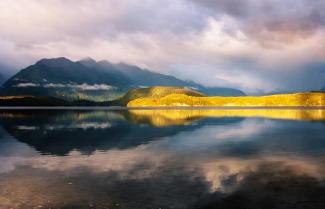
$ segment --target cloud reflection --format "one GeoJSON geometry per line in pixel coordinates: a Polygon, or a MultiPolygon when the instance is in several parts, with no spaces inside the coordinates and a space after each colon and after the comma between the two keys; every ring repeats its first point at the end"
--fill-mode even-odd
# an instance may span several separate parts
{"type": "MultiPolygon", "coordinates": [[[[324,125],[316,121],[278,120],[252,117],[238,120],[231,118],[201,118],[185,124],[186,131],[179,125],[166,127],[175,130],[169,134],[151,135],[149,131],[165,130],[166,126],[157,126],[149,121],[131,119],[129,123],[117,115],[104,112],[80,113],[72,112],[63,116],[60,114],[37,116],[37,121],[56,121],[56,125],[61,124],[70,124],[69,120],[83,122],[110,122],[122,132],[129,126],[141,127],[147,123],[145,135],[149,138],[145,143],[135,144],[123,149],[116,147],[102,147],[90,153],[81,152],[73,143],[85,139],[83,129],[79,129],[80,137],[77,141],[70,141],[72,149],[66,155],[40,154],[33,148],[0,130],[0,207],[30,208],[38,206],[59,208],[177,208],[181,209],[202,208],[239,208],[243,206],[254,209],[267,208],[321,208],[325,205],[322,199],[325,193],[324,125]],[[11,150],[9,155],[7,149],[11,150]]],[[[19,114],[17,120],[26,125],[34,120],[23,119],[23,115],[19,114]]],[[[14,117],[12,115],[1,122],[8,128],[14,117]]],[[[193,113],[189,112],[182,117],[186,118],[193,113]]],[[[101,133],[104,129],[91,129],[101,133]]],[[[35,134],[34,130],[27,130],[29,134],[35,134]]],[[[138,132],[131,132],[131,136],[135,137],[138,132]]],[[[44,132],[44,141],[49,136],[44,132]]],[[[106,127],[107,130],[112,131],[112,127],[106,127]]],[[[95,145],[96,141],[87,145],[95,145]]]]}

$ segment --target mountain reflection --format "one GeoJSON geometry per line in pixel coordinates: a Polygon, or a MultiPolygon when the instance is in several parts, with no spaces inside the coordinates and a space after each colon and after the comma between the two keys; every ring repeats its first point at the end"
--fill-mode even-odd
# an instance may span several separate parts
{"type": "MultiPolygon", "coordinates": [[[[42,153],[47,154],[51,154],[64,155],[73,150],[79,150],[85,153],[90,153],[96,150],[105,150],[115,148],[124,149],[142,144],[153,140],[157,140],[162,137],[171,136],[183,131],[191,131],[202,126],[204,122],[193,123],[186,126],[193,119],[191,118],[178,126],[167,126],[161,127],[151,126],[150,120],[149,122],[146,116],[140,117],[135,117],[133,113],[125,112],[95,111],[81,112],[69,111],[59,112],[55,111],[51,112],[12,112],[2,113],[1,121],[0,123],[6,131],[22,142],[26,143],[35,148],[42,153]]],[[[240,122],[242,118],[219,118],[209,122],[221,125],[225,125],[240,122]]]]}
{"type": "Polygon", "coordinates": [[[134,110],[128,111],[13,111],[1,113],[0,144],[0,208],[31,208],[35,207],[54,208],[176,208],[182,209],[225,208],[324,208],[325,182],[325,128],[322,121],[323,110],[134,110]]]}

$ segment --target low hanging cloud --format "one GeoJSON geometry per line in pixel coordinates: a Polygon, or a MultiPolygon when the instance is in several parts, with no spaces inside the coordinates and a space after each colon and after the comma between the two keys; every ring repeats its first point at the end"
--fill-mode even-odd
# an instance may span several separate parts
{"type": "Polygon", "coordinates": [[[24,82],[16,85],[13,87],[24,88],[36,87],[51,88],[68,88],[81,90],[86,91],[105,90],[111,90],[117,88],[115,87],[110,85],[102,84],[98,84],[90,85],[85,83],[81,84],[71,84],[53,83],[47,83],[43,84],[35,83],[24,83],[24,82]]]}
{"type": "Polygon", "coordinates": [[[38,87],[41,85],[34,83],[20,83],[16,85],[13,87],[24,88],[34,87],[38,87]]]}
{"type": "MultiPolygon", "coordinates": [[[[325,66],[325,2],[321,0],[264,0],[168,0],[164,1],[152,0],[137,1],[133,0],[99,0],[95,1],[87,0],[76,1],[68,0],[43,1],[31,0],[2,0],[0,4],[0,55],[2,64],[18,69],[24,68],[42,58],[65,57],[76,60],[86,57],[114,62],[124,62],[137,65],[159,72],[174,75],[180,78],[193,80],[209,86],[226,86],[240,88],[249,93],[265,92],[277,90],[287,91],[316,90],[325,85],[325,79],[313,73],[320,70],[311,66],[325,66]]],[[[99,86],[91,88],[105,88],[99,86]]]]}
{"type": "Polygon", "coordinates": [[[89,90],[87,91],[96,90],[111,90],[117,88],[110,85],[102,84],[98,84],[90,85],[85,83],[83,84],[67,84],[53,83],[49,83],[44,85],[43,86],[43,87],[48,88],[73,88],[83,90],[89,90]]]}

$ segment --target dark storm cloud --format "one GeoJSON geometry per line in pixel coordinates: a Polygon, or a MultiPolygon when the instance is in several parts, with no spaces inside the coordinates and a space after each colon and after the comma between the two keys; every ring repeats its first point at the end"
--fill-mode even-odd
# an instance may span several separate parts
{"type": "Polygon", "coordinates": [[[325,26],[325,2],[320,0],[311,1],[305,0],[288,0],[284,1],[278,0],[268,0],[264,1],[254,0],[191,0],[209,11],[216,17],[223,15],[228,15],[236,19],[242,31],[246,33],[247,35],[260,42],[265,42],[269,41],[278,42],[278,41],[289,42],[293,41],[298,38],[303,38],[312,34],[325,26]]]}
{"type": "Polygon", "coordinates": [[[240,17],[244,17],[247,16],[252,2],[249,0],[250,1],[242,0],[194,0],[188,0],[202,6],[211,11],[216,13],[215,15],[226,13],[232,16],[240,17]]]}

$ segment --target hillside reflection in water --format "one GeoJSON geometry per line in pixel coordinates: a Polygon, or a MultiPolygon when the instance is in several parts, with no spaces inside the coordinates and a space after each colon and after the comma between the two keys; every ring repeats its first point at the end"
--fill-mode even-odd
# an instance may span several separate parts
{"type": "Polygon", "coordinates": [[[325,182],[325,110],[319,110],[249,109],[203,110],[141,110],[119,111],[53,111],[47,110],[4,111],[0,112],[0,208],[31,208],[35,207],[56,208],[206,208],[324,208],[325,182]]]}

